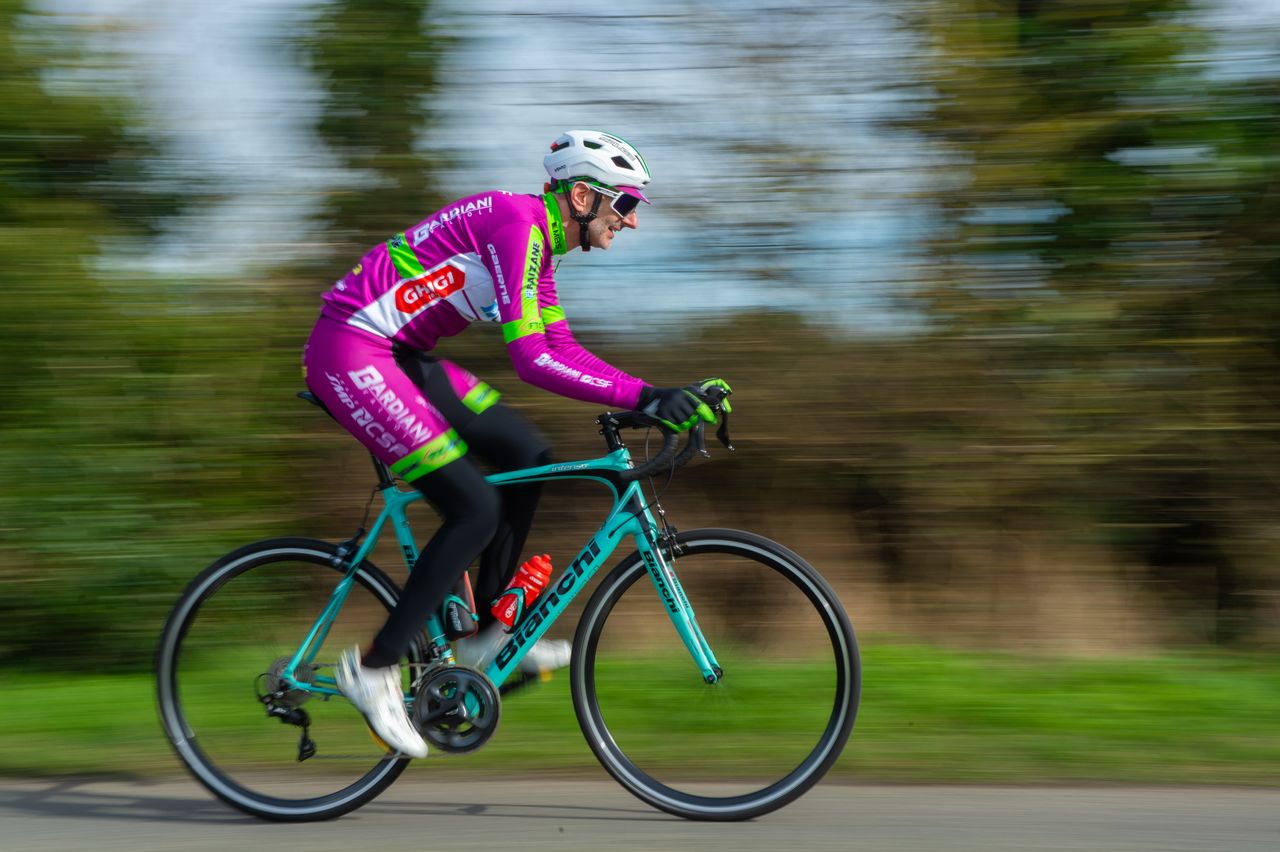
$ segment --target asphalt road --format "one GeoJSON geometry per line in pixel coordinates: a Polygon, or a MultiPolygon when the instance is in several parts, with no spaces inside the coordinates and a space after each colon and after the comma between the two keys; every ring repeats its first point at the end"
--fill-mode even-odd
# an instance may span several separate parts
{"type": "Polygon", "coordinates": [[[393,851],[398,850],[735,850],[869,850],[971,850],[985,852],[1052,850],[1231,852],[1280,850],[1280,790],[1211,788],[889,786],[823,784],[789,807],[753,822],[732,824],[691,823],[657,812],[629,796],[604,775],[594,780],[447,781],[405,777],[375,802],[337,821],[298,825],[265,824],[224,807],[187,779],[140,782],[106,781],[0,781],[0,850],[109,850],[184,852],[231,849],[393,851]]]}

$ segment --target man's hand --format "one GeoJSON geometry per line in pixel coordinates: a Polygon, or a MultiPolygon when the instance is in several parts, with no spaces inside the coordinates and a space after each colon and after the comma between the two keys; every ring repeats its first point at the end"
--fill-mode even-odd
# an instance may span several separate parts
{"type": "MultiPolygon", "coordinates": [[[[719,388],[726,396],[731,391],[727,383],[719,379],[709,379],[680,388],[659,388],[646,386],[642,391],[637,405],[638,409],[656,418],[672,431],[683,432],[691,428],[700,420],[710,423],[715,423],[715,416],[703,397],[713,388],[719,388]]],[[[726,399],[721,404],[727,413],[730,409],[726,399]]]]}

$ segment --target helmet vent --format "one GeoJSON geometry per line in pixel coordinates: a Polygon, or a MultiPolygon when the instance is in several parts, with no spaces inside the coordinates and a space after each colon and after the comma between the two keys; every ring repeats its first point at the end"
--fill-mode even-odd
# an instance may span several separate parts
{"type": "Polygon", "coordinates": [[[612,156],[612,162],[619,167],[629,170],[634,170],[633,166],[620,156],[612,156]]]}
{"type": "Polygon", "coordinates": [[[599,149],[603,147],[600,143],[589,140],[584,140],[584,146],[590,149],[599,149]]]}

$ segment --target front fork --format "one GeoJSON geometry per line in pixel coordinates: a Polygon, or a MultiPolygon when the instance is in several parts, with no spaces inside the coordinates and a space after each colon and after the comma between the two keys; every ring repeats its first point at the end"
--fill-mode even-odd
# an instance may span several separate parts
{"type": "Polygon", "coordinates": [[[705,684],[716,684],[723,676],[723,672],[698,623],[693,608],[674,571],[674,564],[678,549],[673,537],[667,531],[659,534],[650,515],[644,534],[636,536],[637,545],[649,575],[673,625],[702,674],[705,684]]]}

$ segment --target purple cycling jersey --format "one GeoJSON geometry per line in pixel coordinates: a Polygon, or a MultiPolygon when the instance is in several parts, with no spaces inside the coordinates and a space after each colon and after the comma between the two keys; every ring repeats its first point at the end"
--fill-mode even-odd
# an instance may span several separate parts
{"type": "Polygon", "coordinates": [[[367,253],[323,298],[322,315],[385,340],[388,351],[394,342],[423,351],[434,349],[439,338],[456,335],[473,322],[499,322],[516,372],[523,381],[567,397],[607,406],[634,408],[645,382],[615,368],[588,352],[574,339],[557,298],[550,256],[565,253],[566,243],[559,210],[552,196],[516,195],[503,191],[491,191],[461,199],[367,253]]]}

